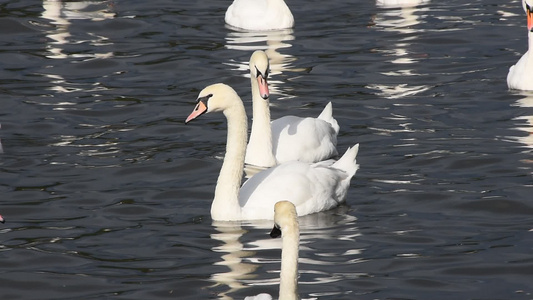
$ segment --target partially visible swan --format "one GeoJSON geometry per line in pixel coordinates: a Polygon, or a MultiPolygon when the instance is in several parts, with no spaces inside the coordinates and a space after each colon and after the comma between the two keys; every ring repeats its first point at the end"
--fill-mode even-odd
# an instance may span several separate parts
{"type": "Polygon", "coordinates": [[[271,295],[270,294],[262,293],[255,296],[248,296],[243,299],[246,300],[271,300],[273,299],[271,295]]]}
{"type": "Polygon", "coordinates": [[[221,83],[207,86],[200,92],[196,106],[185,122],[187,123],[205,113],[211,112],[222,111],[227,119],[228,132],[227,137],[226,152],[215,190],[215,194],[211,208],[211,216],[213,220],[229,221],[236,220],[273,219],[274,215],[273,210],[274,204],[281,199],[289,199],[296,206],[297,212],[301,216],[330,209],[345,201],[350,182],[359,167],[356,161],[358,149],[358,144],[348,149],[344,155],[337,161],[331,160],[314,164],[296,161],[286,163],[267,169],[256,174],[246,181],[244,185],[240,188],[243,173],[247,136],[247,118],[242,101],[233,88],[221,83]]]}
{"type": "Polygon", "coordinates": [[[289,8],[283,0],[235,0],[228,8],[225,15],[225,22],[230,25],[241,29],[262,31],[265,30],[277,30],[281,29],[292,28],[294,24],[294,18],[289,8]]]}
{"type": "Polygon", "coordinates": [[[533,1],[529,0],[522,0],[522,5],[527,16],[528,42],[528,50],[520,59],[516,64],[510,67],[509,72],[507,78],[507,84],[510,89],[527,90],[533,90],[533,31],[533,10],[532,12],[533,1]]]}
{"type": "MultiPolygon", "coordinates": [[[[278,201],[274,207],[274,226],[270,234],[273,239],[282,235],[282,244],[281,267],[280,277],[279,300],[294,300],[298,299],[298,272],[299,238],[299,227],[297,217],[298,217],[295,206],[290,201],[278,201]]],[[[245,300],[269,300],[273,299],[270,295],[263,293],[256,296],[245,297],[245,300]]]]}
{"type": "Polygon", "coordinates": [[[296,160],[307,162],[318,162],[332,157],[338,154],[336,148],[339,125],[332,115],[332,103],[328,103],[318,118],[289,116],[288,115],[270,122],[269,93],[267,80],[269,69],[269,60],[264,51],[257,50],[253,53],[249,63],[251,80],[253,113],[252,129],[244,163],[262,167],[270,167],[280,163],[296,160]]]}
{"type": "Polygon", "coordinates": [[[0,221],[1,223],[5,223],[5,219],[0,215],[0,221]]]}

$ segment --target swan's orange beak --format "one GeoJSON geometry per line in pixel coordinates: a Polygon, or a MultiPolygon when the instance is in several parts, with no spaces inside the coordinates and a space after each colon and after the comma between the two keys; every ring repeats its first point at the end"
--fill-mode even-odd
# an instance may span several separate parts
{"type": "Polygon", "coordinates": [[[186,124],[192,120],[207,112],[207,107],[205,103],[203,101],[199,100],[193,111],[191,113],[187,118],[185,121],[185,125],[186,124]]]}
{"type": "Polygon", "coordinates": [[[257,78],[259,89],[260,94],[262,98],[266,100],[267,99],[269,98],[269,92],[267,80],[262,75],[258,75],[257,78]]]}
{"type": "Polygon", "coordinates": [[[531,8],[526,2],[526,6],[527,22],[527,30],[530,31],[531,31],[531,28],[533,28],[533,11],[532,13],[531,8]]]}

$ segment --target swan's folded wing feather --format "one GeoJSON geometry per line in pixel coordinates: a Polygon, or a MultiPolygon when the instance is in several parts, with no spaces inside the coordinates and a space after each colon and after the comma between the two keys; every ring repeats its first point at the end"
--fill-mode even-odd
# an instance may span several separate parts
{"type": "Polygon", "coordinates": [[[273,207],[276,202],[283,200],[287,200],[291,202],[296,206],[299,216],[305,215],[329,209],[338,205],[340,199],[337,199],[339,183],[347,176],[342,171],[335,169],[324,167],[311,165],[307,163],[294,161],[277,166],[258,173],[248,180],[241,188],[239,195],[239,199],[242,210],[243,217],[246,219],[273,219],[273,207]]]}
{"type": "Polygon", "coordinates": [[[240,25],[242,26],[241,22],[246,22],[255,18],[263,18],[262,13],[263,14],[267,7],[267,1],[259,1],[239,0],[235,1],[229,6],[225,16],[225,20],[228,24],[233,25],[240,25]]]}
{"type": "Polygon", "coordinates": [[[310,167],[307,163],[291,162],[274,167],[258,173],[245,182],[240,191],[239,195],[239,199],[243,212],[248,211],[257,211],[262,214],[267,213],[273,215],[273,208],[275,203],[282,200],[288,200],[297,206],[313,198],[312,182],[309,177],[310,167]]]}
{"type": "Polygon", "coordinates": [[[243,299],[245,300],[271,300],[273,299],[271,295],[264,293],[262,293],[255,296],[248,296],[243,299]]]}
{"type": "Polygon", "coordinates": [[[302,118],[294,116],[286,116],[271,122],[273,148],[274,154],[279,162],[285,162],[295,160],[310,162],[320,161],[334,156],[338,154],[336,149],[337,139],[337,133],[331,124],[323,120],[314,118],[302,118]]]}

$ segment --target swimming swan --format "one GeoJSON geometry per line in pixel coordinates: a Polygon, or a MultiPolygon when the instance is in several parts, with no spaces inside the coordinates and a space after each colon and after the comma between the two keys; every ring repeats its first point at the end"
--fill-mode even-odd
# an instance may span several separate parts
{"type": "MultiPolygon", "coordinates": [[[[297,280],[298,276],[299,235],[299,228],[295,206],[290,201],[278,201],[274,207],[274,226],[270,234],[273,239],[282,235],[282,244],[281,267],[280,277],[279,300],[298,300],[298,284],[297,280]]],[[[270,300],[273,298],[268,294],[263,293],[256,296],[245,297],[245,300],[270,300]]]]}
{"type": "Polygon", "coordinates": [[[225,15],[225,22],[231,26],[248,30],[264,31],[265,30],[277,30],[281,29],[292,28],[294,24],[294,18],[289,8],[283,0],[235,0],[228,8],[225,15]]]}
{"type": "Polygon", "coordinates": [[[328,103],[318,118],[289,116],[288,115],[270,122],[269,93],[267,80],[269,69],[269,61],[265,52],[258,50],[252,54],[249,64],[251,80],[253,111],[252,127],[245,159],[245,163],[262,167],[270,167],[280,163],[296,160],[307,162],[318,162],[336,156],[337,135],[339,131],[339,125],[332,115],[332,103],[328,103]]]}
{"type": "Polygon", "coordinates": [[[528,0],[523,0],[522,4],[527,16],[528,42],[528,50],[520,59],[516,64],[510,67],[509,72],[507,78],[507,82],[509,89],[528,90],[533,90],[533,32],[532,34],[533,26],[533,1],[530,5],[528,0]]]}
{"type": "Polygon", "coordinates": [[[282,199],[289,199],[296,207],[299,216],[305,215],[330,209],[345,201],[350,182],[359,167],[356,161],[358,150],[358,144],[350,148],[346,152],[338,161],[330,160],[313,164],[296,161],[286,163],[267,169],[256,174],[249,179],[240,187],[243,174],[247,137],[247,119],[243,103],[232,87],[219,83],[204,88],[199,94],[196,106],[185,122],[185,124],[205,113],[222,111],[227,119],[228,132],[225,157],[219,175],[211,208],[211,216],[213,220],[229,221],[234,220],[274,219],[273,207],[275,203],[282,199]]]}

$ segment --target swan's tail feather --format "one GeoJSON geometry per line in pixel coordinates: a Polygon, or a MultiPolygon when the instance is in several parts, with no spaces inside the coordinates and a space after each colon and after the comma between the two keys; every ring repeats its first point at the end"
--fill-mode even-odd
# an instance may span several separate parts
{"type": "Polygon", "coordinates": [[[357,144],[352,147],[348,149],[342,157],[336,162],[331,166],[333,167],[342,170],[343,170],[348,173],[350,177],[354,175],[359,168],[359,166],[356,159],[358,152],[359,148],[359,144],[357,144]]]}
{"type": "Polygon", "coordinates": [[[318,117],[320,119],[327,121],[332,118],[333,118],[332,104],[330,101],[325,107],[321,113],[318,117]]]}
{"type": "Polygon", "coordinates": [[[333,118],[332,103],[330,101],[325,107],[321,113],[317,118],[325,121],[331,124],[331,125],[337,134],[338,134],[340,127],[337,122],[336,119],[333,118]]]}

